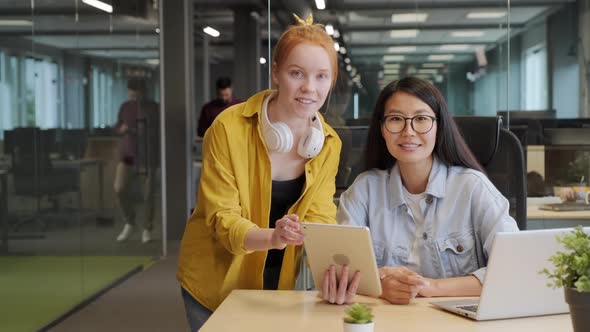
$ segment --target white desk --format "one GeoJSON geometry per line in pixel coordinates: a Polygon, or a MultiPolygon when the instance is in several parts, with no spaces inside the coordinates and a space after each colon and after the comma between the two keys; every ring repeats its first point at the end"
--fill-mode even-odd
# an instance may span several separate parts
{"type": "MultiPolygon", "coordinates": [[[[276,291],[234,290],[214,313],[200,331],[204,332],[237,331],[253,331],[258,332],[273,331],[289,332],[342,331],[342,320],[345,306],[327,304],[317,297],[317,291],[276,291]]],[[[407,332],[420,331],[451,332],[512,332],[532,332],[549,331],[569,332],[573,331],[569,314],[478,322],[434,308],[429,303],[432,299],[420,298],[410,305],[392,305],[383,300],[361,296],[357,296],[357,302],[368,303],[372,306],[375,317],[375,331],[399,331],[407,332]]]]}

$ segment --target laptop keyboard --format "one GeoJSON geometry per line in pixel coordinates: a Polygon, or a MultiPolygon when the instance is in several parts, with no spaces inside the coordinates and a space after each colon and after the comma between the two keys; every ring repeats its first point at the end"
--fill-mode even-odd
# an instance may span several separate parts
{"type": "Polygon", "coordinates": [[[476,313],[478,309],[478,305],[466,305],[462,306],[457,306],[457,308],[467,311],[468,311],[476,313]]]}

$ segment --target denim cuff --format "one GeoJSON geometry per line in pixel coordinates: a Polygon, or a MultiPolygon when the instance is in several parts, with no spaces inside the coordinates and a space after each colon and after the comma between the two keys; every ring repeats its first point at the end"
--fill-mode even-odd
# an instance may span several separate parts
{"type": "Polygon", "coordinates": [[[471,273],[474,276],[479,280],[482,285],[483,285],[484,279],[485,279],[485,275],[487,268],[485,267],[483,267],[471,273]]]}

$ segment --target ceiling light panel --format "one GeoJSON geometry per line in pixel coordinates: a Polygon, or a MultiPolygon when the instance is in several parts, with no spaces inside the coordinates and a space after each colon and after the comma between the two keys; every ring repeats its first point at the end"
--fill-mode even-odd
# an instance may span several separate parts
{"type": "Polygon", "coordinates": [[[406,58],[405,57],[404,55],[386,55],[384,56],[383,57],[383,61],[388,62],[388,61],[392,62],[397,61],[402,61],[406,58]]]}
{"type": "Polygon", "coordinates": [[[28,20],[12,19],[4,19],[0,20],[0,26],[30,26],[32,25],[32,21],[28,20]]]}
{"type": "Polygon", "coordinates": [[[422,79],[429,79],[433,76],[432,75],[420,74],[414,76],[422,79]]]}
{"type": "Polygon", "coordinates": [[[106,3],[98,0],[82,0],[82,2],[91,6],[109,13],[113,13],[113,9],[112,5],[106,3]]]}
{"type": "Polygon", "coordinates": [[[429,55],[428,60],[431,61],[448,61],[453,59],[455,55],[451,54],[432,54],[434,55],[429,55]]]}
{"type": "Polygon", "coordinates": [[[324,10],[326,8],[325,1],[323,0],[315,0],[316,8],[319,10],[324,10]]]}
{"type": "Polygon", "coordinates": [[[428,17],[428,13],[401,13],[397,14],[393,14],[391,19],[393,23],[421,23],[426,21],[428,17]]]}
{"type": "Polygon", "coordinates": [[[334,29],[332,25],[331,24],[327,24],[325,27],[325,29],[328,34],[329,35],[333,35],[334,33],[334,29]]]}
{"type": "Polygon", "coordinates": [[[390,38],[398,39],[401,38],[415,38],[419,35],[419,30],[417,29],[402,29],[398,30],[391,30],[390,33],[390,38]]]}
{"type": "Polygon", "coordinates": [[[425,63],[421,65],[423,66],[421,67],[426,68],[441,68],[445,66],[445,64],[441,63],[425,63]]]}
{"type": "Polygon", "coordinates": [[[440,46],[439,50],[444,51],[449,51],[453,52],[454,51],[458,52],[463,51],[467,51],[471,49],[471,46],[466,44],[446,44],[440,46]]]}
{"type": "Polygon", "coordinates": [[[418,72],[418,74],[435,74],[439,71],[436,69],[419,69],[418,72]]]}
{"type": "Polygon", "coordinates": [[[466,15],[467,19],[497,19],[506,16],[506,11],[480,11],[476,12],[470,12],[466,15]]]}
{"type": "Polygon", "coordinates": [[[220,36],[220,32],[217,30],[209,26],[208,26],[204,28],[203,27],[203,31],[207,34],[211,36],[216,38],[220,36]]]}
{"type": "Polygon", "coordinates": [[[395,46],[391,47],[388,47],[387,49],[388,53],[409,53],[416,52],[417,49],[416,46],[395,46]]]}
{"type": "Polygon", "coordinates": [[[451,37],[458,38],[466,38],[483,37],[485,34],[485,32],[481,30],[462,30],[458,31],[452,31],[451,33],[451,37]]]}

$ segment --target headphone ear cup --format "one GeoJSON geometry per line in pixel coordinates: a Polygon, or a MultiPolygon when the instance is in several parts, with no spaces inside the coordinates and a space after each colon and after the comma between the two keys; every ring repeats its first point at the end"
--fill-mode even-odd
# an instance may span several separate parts
{"type": "Polygon", "coordinates": [[[264,138],[268,149],[270,150],[268,151],[275,151],[279,148],[281,143],[281,139],[279,134],[275,129],[271,127],[266,127],[263,131],[264,138]]]}
{"type": "MultiPolygon", "coordinates": [[[[293,136],[291,131],[289,127],[284,123],[279,122],[273,124],[273,138],[276,142],[276,148],[271,148],[269,144],[269,149],[281,153],[285,153],[290,151],[293,146],[293,136]]],[[[268,145],[268,138],[267,143],[268,145]]]]}
{"type": "Polygon", "coordinates": [[[307,158],[312,158],[319,154],[323,146],[325,137],[323,131],[320,130],[314,127],[310,127],[306,135],[301,138],[297,149],[297,153],[302,157],[307,158]]]}
{"type": "Polygon", "coordinates": [[[273,95],[266,97],[263,103],[260,118],[260,125],[262,130],[262,134],[268,150],[270,151],[283,153],[288,152],[292,149],[294,139],[291,131],[287,124],[281,122],[273,123],[275,124],[270,123],[268,116],[268,103],[274,94],[273,95]]]}

